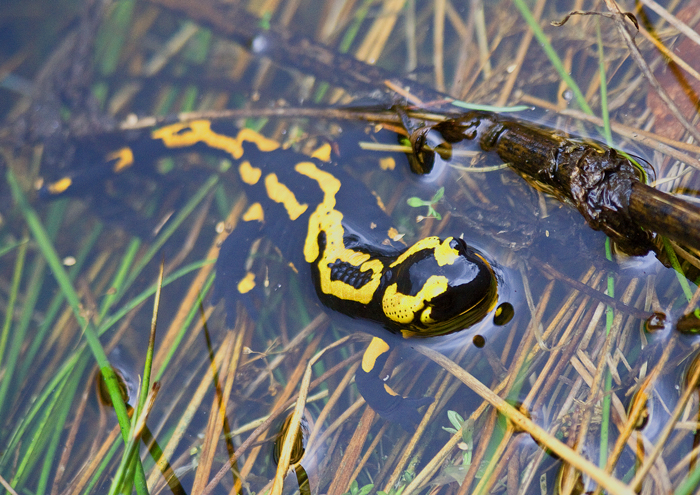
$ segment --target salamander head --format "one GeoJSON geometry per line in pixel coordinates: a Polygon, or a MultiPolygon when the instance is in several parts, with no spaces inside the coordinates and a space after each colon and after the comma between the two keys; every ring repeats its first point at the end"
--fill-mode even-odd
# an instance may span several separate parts
{"type": "Polygon", "coordinates": [[[449,238],[442,240],[436,237],[430,237],[420,241],[409,248],[390,265],[391,275],[382,299],[382,306],[385,316],[392,322],[391,329],[398,329],[405,335],[428,337],[447,334],[464,329],[483,319],[497,303],[497,279],[489,263],[461,239],[449,238]]]}

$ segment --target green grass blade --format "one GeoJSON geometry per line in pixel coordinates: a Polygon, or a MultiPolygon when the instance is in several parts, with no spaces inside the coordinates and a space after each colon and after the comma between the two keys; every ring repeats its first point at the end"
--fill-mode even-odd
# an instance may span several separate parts
{"type": "Polygon", "coordinates": [[[156,284],[156,288],[150,333],[145,362],[144,367],[144,371],[138,405],[137,412],[134,416],[139,416],[145,404],[150,387],[151,381],[151,374],[153,359],[158,312],[163,284],[164,266],[164,261],[161,260],[159,276],[156,284]]]}
{"type": "Polygon", "coordinates": [[[533,16],[524,0],[513,0],[513,2],[533,32],[535,37],[559,75],[562,79],[572,91],[580,108],[589,115],[593,115],[592,110],[586,101],[585,97],[576,83],[571,77],[565,68],[561,60],[538,23],[533,16]]]}
{"type": "MultiPolygon", "coordinates": [[[[610,369],[605,368],[604,396],[602,402],[601,429],[600,434],[599,465],[602,469],[606,466],[608,457],[608,448],[609,436],[611,399],[610,392],[612,385],[612,375],[610,369]]],[[[614,319],[614,311],[613,307],[608,305],[606,308],[606,337],[610,333],[614,319]]],[[[613,274],[608,273],[607,278],[607,292],[610,297],[614,297],[615,291],[613,274]]],[[[612,257],[611,242],[610,238],[606,238],[606,242],[605,246],[607,259],[612,262],[612,257]]]]}
{"type": "Polygon", "coordinates": [[[356,12],[352,23],[351,23],[338,47],[338,51],[341,53],[347,53],[359,31],[360,27],[367,16],[368,16],[370,7],[374,4],[374,0],[365,0],[362,5],[356,12]]]}
{"type": "Polygon", "coordinates": [[[169,239],[185,220],[204,199],[209,192],[217,183],[219,179],[217,175],[212,175],[200,188],[187,203],[178,213],[174,219],[166,225],[162,232],[132,270],[123,286],[118,298],[118,300],[131,285],[139,275],[143,269],[157,254],[165,242],[169,239]]]}
{"type": "MultiPolygon", "coordinates": [[[[155,377],[155,381],[160,381],[171,359],[185,335],[193,320],[198,315],[199,305],[199,301],[197,301],[191,308],[183,322],[183,325],[175,338],[165,358],[161,367],[157,372],[155,377]]],[[[215,276],[212,272],[207,278],[202,288],[201,297],[204,299],[212,287],[215,276]]]]}
{"type": "MultiPolygon", "coordinates": [[[[22,315],[16,330],[19,333],[24,336],[29,326],[34,315],[35,307],[44,286],[44,280],[46,273],[46,260],[41,256],[37,256],[33,262],[29,281],[25,290],[25,301],[22,310],[22,315]]],[[[49,239],[54,240],[63,222],[65,212],[67,205],[67,201],[60,201],[49,206],[46,222],[46,229],[49,239]]],[[[33,359],[34,355],[25,354],[20,369],[19,379],[23,379],[25,375],[23,372],[33,359]]],[[[43,335],[32,335],[32,347],[35,347],[43,341],[43,335]]]]}
{"type": "Polygon", "coordinates": [[[10,244],[4,247],[0,248],[0,257],[1,257],[19,247],[23,244],[29,241],[27,240],[29,239],[23,239],[23,240],[13,243],[10,244]]]}
{"type": "Polygon", "coordinates": [[[670,263],[676,274],[677,279],[681,287],[688,302],[692,301],[693,291],[691,290],[687,279],[678,260],[677,256],[673,247],[666,237],[661,236],[662,241],[670,263]]]}
{"type": "Polygon", "coordinates": [[[678,487],[674,492],[674,495],[691,495],[696,492],[696,488],[700,483],[700,466],[696,465],[695,468],[683,482],[678,487]]]}
{"type": "MultiPolygon", "coordinates": [[[[120,465],[109,493],[115,493],[115,490],[123,487],[123,477],[127,472],[126,468],[130,466],[135,466],[140,460],[138,457],[138,446],[140,442],[140,432],[136,430],[148,398],[149,391],[151,387],[151,374],[153,359],[157,323],[157,319],[163,283],[164,267],[164,261],[161,259],[159,274],[156,284],[156,290],[153,307],[152,319],[141,387],[138,404],[132,418],[131,434],[120,465]]],[[[125,483],[130,486],[127,493],[131,493],[131,483],[125,483]]],[[[143,429],[142,425],[139,430],[143,429]]]]}
{"type": "Polygon", "coordinates": [[[182,97],[182,102],[180,110],[181,112],[185,112],[192,111],[195,107],[197,101],[198,95],[198,87],[190,85],[186,88],[183,96],[182,97]]]}
{"type": "Polygon", "coordinates": [[[135,0],[118,0],[112,7],[110,14],[103,24],[96,40],[95,57],[102,75],[110,75],[114,73],[118,65],[123,46],[130,30],[133,25],[133,13],[135,5],[135,0]]]}
{"type": "MultiPolygon", "coordinates": [[[[196,64],[204,64],[209,59],[212,46],[213,34],[211,30],[199,27],[198,30],[186,45],[183,51],[183,58],[189,62],[196,64]]],[[[187,108],[195,108],[195,102],[187,108]]],[[[181,107],[185,108],[185,104],[181,107]]]]}
{"type": "MultiPolygon", "coordinates": [[[[54,415],[56,406],[61,402],[71,404],[73,401],[73,395],[69,391],[64,391],[69,381],[70,375],[59,383],[58,388],[52,390],[54,396],[43,409],[43,415],[40,419],[37,427],[26,444],[26,449],[19,463],[11,482],[12,486],[23,486],[26,481],[26,477],[33,475],[34,464],[38,461],[40,455],[45,453],[45,445],[50,439],[53,427],[58,423],[51,418],[54,415]]],[[[76,388],[74,385],[73,394],[76,388]]]]}
{"type": "MultiPolygon", "coordinates": [[[[42,467],[36,494],[45,494],[49,478],[58,457],[57,453],[60,441],[67,426],[66,421],[74,403],[73,400],[69,401],[64,397],[75,397],[84,369],[84,365],[73,369],[75,370],[68,379],[68,388],[58,405],[58,410],[55,418],[51,425],[53,432],[47,448],[44,453],[44,463],[42,467]]],[[[87,364],[87,359],[82,361],[87,364]]]]}
{"type": "Polygon", "coordinates": [[[116,454],[120,443],[115,441],[114,443],[106,455],[105,455],[98,468],[83,492],[84,495],[91,495],[95,493],[95,486],[102,477],[107,468],[116,454]]]}
{"type": "MultiPolygon", "coordinates": [[[[612,375],[610,369],[605,369],[604,393],[602,404],[602,410],[599,453],[599,467],[605,468],[608,458],[608,452],[610,421],[611,400],[610,391],[612,387],[612,375]]],[[[605,69],[604,52],[600,27],[600,23],[596,21],[596,29],[598,49],[600,83],[601,105],[602,118],[604,125],[604,133],[606,141],[609,146],[613,146],[607,101],[607,78],[605,69]]],[[[610,333],[614,319],[614,310],[611,306],[607,306],[606,311],[606,337],[610,333]]],[[[609,297],[614,297],[615,291],[613,274],[608,273],[607,278],[607,289],[609,297]]],[[[606,238],[605,250],[607,259],[612,262],[612,257],[611,242],[610,238],[606,238]]]]}
{"type": "Polygon", "coordinates": [[[24,437],[25,433],[33,421],[36,416],[42,409],[51,396],[53,392],[65,378],[66,373],[70,372],[76,364],[81,356],[80,353],[84,348],[84,344],[71,357],[64,361],[60,368],[31,405],[28,410],[21,416],[21,420],[12,434],[6,442],[3,448],[3,453],[0,457],[0,467],[5,467],[8,463],[13,461],[13,453],[24,437]]]}
{"type": "Polygon", "coordinates": [[[600,81],[601,107],[602,118],[604,125],[604,134],[606,141],[609,146],[613,146],[613,143],[611,129],[609,118],[609,112],[607,96],[607,78],[605,68],[603,44],[600,28],[600,23],[596,21],[596,29],[598,49],[600,81]]]}
{"type": "MultiPolygon", "coordinates": [[[[120,309],[108,318],[103,321],[98,330],[98,334],[101,335],[129,312],[137,307],[156,292],[156,288],[155,284],[139,294],[127,303],[123,305],[120,309]]],[[[173,273],[164,279],[163,286],[166,286],[181,277],[206,265],[214,263],[217,260],[201,260],[190,264],[173,273]]]]}
{"type": "MultiPolygon", "coordinates": [[[[12,369],[11,359],[5,356],[5,352],[14,313],[14,308],[19,290],[19,286],[21,281],[28,243],[25,240],[20,243],[16,260],[14,273],[7,305],[5,318],[2,331],[0,335],[0,369],[5,368],[5,374],[12,369]]],[[[0,417],[2,417],[2,405],[4,402],[4,393],[0,392],[0,417]]],[[[10,382],[10,378],[6,374],[3,381],[10,382]]],[[[3,386],[6,392],[7,387],[3,386]]]]}
{"type": "Polygon", "coordinates": [[[139,443],[139,437],[133,435],[135,429],[138,416],[137,414],[133,414],[131,419],[130,432],[129,438],[125,448],[119,465],[111,483],[108,495],[115,495],[118,493],[129,493],[132,491],[123,489],[124,485],[130,485],[129,481],[126,478],[131,465],[137,452],[136,448],[139,443]]]}
{"type": "Polygon", "coordinates": [[[122,258],[120,266],[110,286],[112,292],[106,295],[103,300],[98,321],[102,322],[114,303],[117,301],[117,295],[123,292],[123,284],[128,275],[129,269],[133,266],[134,260],[142,242],[137,238],[133,238],[130,242],[128,247],[122,258]]]}
{"type": "MultiPolygon", "coordinates": [[[[129,420],[123,399],[121,395],[117,378],[102,347],[91,323],[84,318],[81,307],[79,298],[37,214],[30,206],[11,169],[8,169],[6,176],[14,198],[18,204],[27,223],[58,284],[72,309],[76,319],[83,329],[87,343],[93,354],[104,377],[107,388],[115,409],[124,441],[128,442],[129,420]]],[[[139,495],[148,495],[143,470],[139,470],[141,480],[136,485],[139,495]]]]}
{"type": "MultiPolygon", "coordinates": [[[[32,338],[31,345],[23,357],[23,362],[18,376],[24,379],[29,371],[37,355],[43,346],[45,337],[52,325],[61,308],[64,301],[63,294],[59,291],[53,297],[44,316],[43,320],[36,333],[32,338]]],[[[90,234],[86,241],[81,242],[81,248],[76,258],[76,262],[69,270],[69,276],[72,282],[81,271],[83,266],[89,255],[93,252],[93,248],[102,230],[102,226],[100,223],[90,234]]],[[[30,318],[27,318],[26,324],[29,324],[30,318]]],[[[20,328],[23,328],[24,322],[21,322],[20,328]]],[[[44,263],[44,259],[40,258],[44,263]]]]}

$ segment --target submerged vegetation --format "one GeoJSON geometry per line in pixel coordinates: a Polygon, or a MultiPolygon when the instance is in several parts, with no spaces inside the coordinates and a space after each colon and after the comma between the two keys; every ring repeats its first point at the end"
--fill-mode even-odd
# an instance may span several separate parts
{"type": "Polygon", "coordinates": [[[0,43],[3,181],[0,185],[0,309],[0,483],[18,493],[244,493],[292,493],[303,468],[302,492],[352,495],[434,493],[581,493],[602,488],[609,493],[693,493],[698,485],[698,323],[700,260],[696,214],[700,149],[697,1],[661,6],[652,1],[604,3],[507,0],[487,2],[389,0],[224,4],[178,0],[63,0],[63,16],[51,15],[55,4],[42,2],[42,17],[18,0],[0,13],[9,43],[0,43]],[[404,395],[435,397],[415,431],[407,432],[376,416],[357,393],[353,381],[367,338],[358,322],[337,319],[304,294],[305,276],[268,243],[261,242],[250,257],[264,283],[264,298],[229,329],[222,307],[208,304],[219,245],[235,228],[248,203],[228,161],[198,153],[162,158],[155,166],[97,180],[76,197],[46,201],[36,196],[36,183],[61,178],[82,155],[112,150],[113,143],[155,125],[194,118],[233,121],[306,153],[329,141],[345,167],[374,191],[397,225],[396,241],[457,234],[487,255],[496,268],[508,326],[496,327],[488,321],[437,343],[425,338],[394,354],[391,386],[404,395]],[[477,138],[448,139],[452,119],[472,103],[471,116],[497,110],[493,117],[568,143],[604,142],[647,174],[644,196],[631,206],[663,223],[673,213],[672,232],[645,217],[630,244],[611,242],[588,226],[567,198],[539,178],[525,180],[502,162],[531,161],[545,147],[536,139],[491,155],[477,138]],[[408,167],[428,158],[439,173],[424,179],[408,178],[408,167]],[[301,450],[303,455],[293,477],[286,474],[301,450]],[[301,422],[303,442],[293,442],[301,422]]]}

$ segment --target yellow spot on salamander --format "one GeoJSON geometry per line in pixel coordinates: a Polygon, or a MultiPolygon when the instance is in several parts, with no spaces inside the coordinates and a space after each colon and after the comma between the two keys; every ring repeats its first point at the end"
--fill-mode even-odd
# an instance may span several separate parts
{"type": "MultiPolygon", "coordinates": [[[[382,306],[384,314],[391,320],[403,324],[408,324],[413,322],[416,313],[424,308],[427,303],[437,296],[444,293],[448,288],[448,280],[445,276],[431,275],[418,293],[414,296],[398,293],[396,283],[389,285],[385,291],[382,300],[382,306]]],[[[432,323],[433,321],[430,317],[430,308],[427,308],[420,317],[422,323],[432,323]]]]}
{"type": "Polygon", "coordinates": [[[311,155],[312,158],[315,158],[325,162],[330,162],[331,154],[331,147],[329,143],[325,143],[314,151],[311,155]]]}
{"type": "Polygon", "coordinates": [[[240,280],[237,286],[237,289],[239,293],[243,294],[247,293],[253,289],[256,285],[255,280],[255,275],[249,271],[244,278],[240,280]]]}
{"type": "Polygon", "coordinates": [[[52,194],[59,194],[65,192],[72,184],[72,179],[65,177],[47,186],[48,191],[52,194]]]}
{"type": "Polygon", "coordinates": [[[251,221],[255,221],[264,222],[264,211],[260,203],[256,202],[249,207],[244,214],[242,218],[245,222],[251,221]]]}
{"type": "Polygon", "coordinates": [[[239,167],[239,174],[243,182],[250,185],[255,185],[259,180],[263,171],[259,168],[251,166],[250,161],[243,161],[239,167]]]}
{"type": "Polygon", "coordinates": [[[406,261],[409,257],[418,252],[425,249],[433,249],[440,245],[440,237],[432,236],[422,239],[414,244],[397,258],[390,266],[392,268],[396,267],[406,261]]]}
{"type": "Polygon", "coordinates": [[[302,162],[295,165],[295,170],[299,173],[317,181],[324,194],[324,199],[310,216],[308,229],[304,247],[304,258],[309,263],[318,263],[320,286],[322,292],[336,297],[343,300],[354,301],[364,304],[369,304],[380,284],[383,267],[383,263],[379,260],[370,260],[369,254],[356,251],[346,248],[344,241],[344,229],[342,225],[343,214],[335,209],[336,201],[335,196],[340,189],[342,183],[336,177],[329,173],[318,169],[313,162],[302,162]],[[331,270],[329,265],[338,261],[348,263],[358,268],[360,272],[373,272],[367,282],[358,289],[340,280],[331,280],[331,270]],[[325,249],[321,254],[318,239],[321,232],[325,233],[325,249]]]}
{"type": "Polygon", "coordinates": [[[397,229],[393,227],[392,227],[388,229],[387,234],[390,239],[396,241],[400,239],[400,235],[397,229]]]}
{"type": "Polygon", "coordinates": [[[106,156],[107,161],[117,160],[113,167],[113,173],[120,173],[125,169],[133,165],[134,161],[133,151],[129,147],[125,147],[111,153],[106,156]]]}
{"type": "Polygon", "coordinates": [[[267,193],[270,199],[284,206],[291,220],[294,221],[305,212],[308,207],[308,204],[300,204],[297,200],[293,192],[285,185],[279,182],[276,174],[272,173],[266,176],[264,181],[267,193]]]}
{"type": "Polygon", "coordinates": [[[385,157],[387,158],[380,159],[379,164],[380,162],[380,168],[383,170],[394,170],[396,165],[395,162],[394,158],[390,157],[385,157]]]}
{"type": "Polygon", "coordinates": [[[377,358],[383,354],[389,351],[390,347],[385,341],[378,337],[374,337],[363,354],[362,363],[362,367],[363,371],[368,372],[372,371],[376,363],[377,358]]]}
{"type": "Polygon", "coordinates": [[[423,250],[429,249],[434,251],[433,253],[439,266],[443,266],[454,263],[459,255],[458,251],[450,246],[450,242],[454,239],[450,236],[442,242],[439,237],[433,236],[422,239],[414,244],[397,258],[390,266],[392,268],[397,266],[404,262],[411,256],[423,250]]]}
{"type": "Polygon", "coordinates": [[[450,242],[454,239],[451,237],[447,237],[440,245],[436,247],[434,252],[436,260],[439,266],[451,265],[459,257],[459,253],[456,249],[451,247],[450,242]]]}
{"type": "Polygon", "coordinates": [[[399,394],[394,391],[388,385],[384,384],[385,391],[389,394],[393,396],[398,396],[399,394]]]}
{"type": "Polygon", "coordinates": [[[429,307],[422,312],[420,316],[421,323],[428,325],[436,322],[436,320],[432,319],[431,314],[433,308],[429,307]]]}
{"type": "Polygon", "coordinates": [[[279,143],[260,134],[250,129],[241,129],[235,137],[217,133],[211,129],[211,122],[206,120],[200,120],[187,123],[179,123],[164,127],[153,132],[152,138],[161,140],[167,148],[177,148],[188,147],[201,142],[212,148],[227,152],[236,160],[241,158],[244,152],[243,145],[245,141],[254,143],[263,152],[276,150],[280,147],[279,143]]]}

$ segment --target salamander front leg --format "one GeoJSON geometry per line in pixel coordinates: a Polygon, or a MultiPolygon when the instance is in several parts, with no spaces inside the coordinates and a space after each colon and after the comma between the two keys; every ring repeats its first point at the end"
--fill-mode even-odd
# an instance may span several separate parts
{"type": "Polygon", "coordinates": [[[244,262],[248,257],[252,243],[263,235],[263,215],[261,205],[255,202],[244,214],[239,224],[223,243],[216,264],[216,277],[213,303],[216,304],[220,299],[224,298],[227,317],[227,324],[231,327],[235,324],[236,314],[236,302],[240,300],[246,307],[251,317],[255,318],[255,310],[251,297],[252,291],[260,289],[260,285],[252,272],[246,271],[244,262]]]}
{"type": "Polygon", "coordinates": [[[355,379],[359,391],[369,406],[383,418],[399,424],[407,432],[413,431],[420,421],[421,417],[417,410],[421,406],[432,403],[434,399],[430,397],[416,398],[408,398],[400,396],[387,385],[380,375],[388,357],[390,349],[389,345],[382,339],[374,337],[370,343],[363,356],[362,364],[356,373],[355,379]]]}

